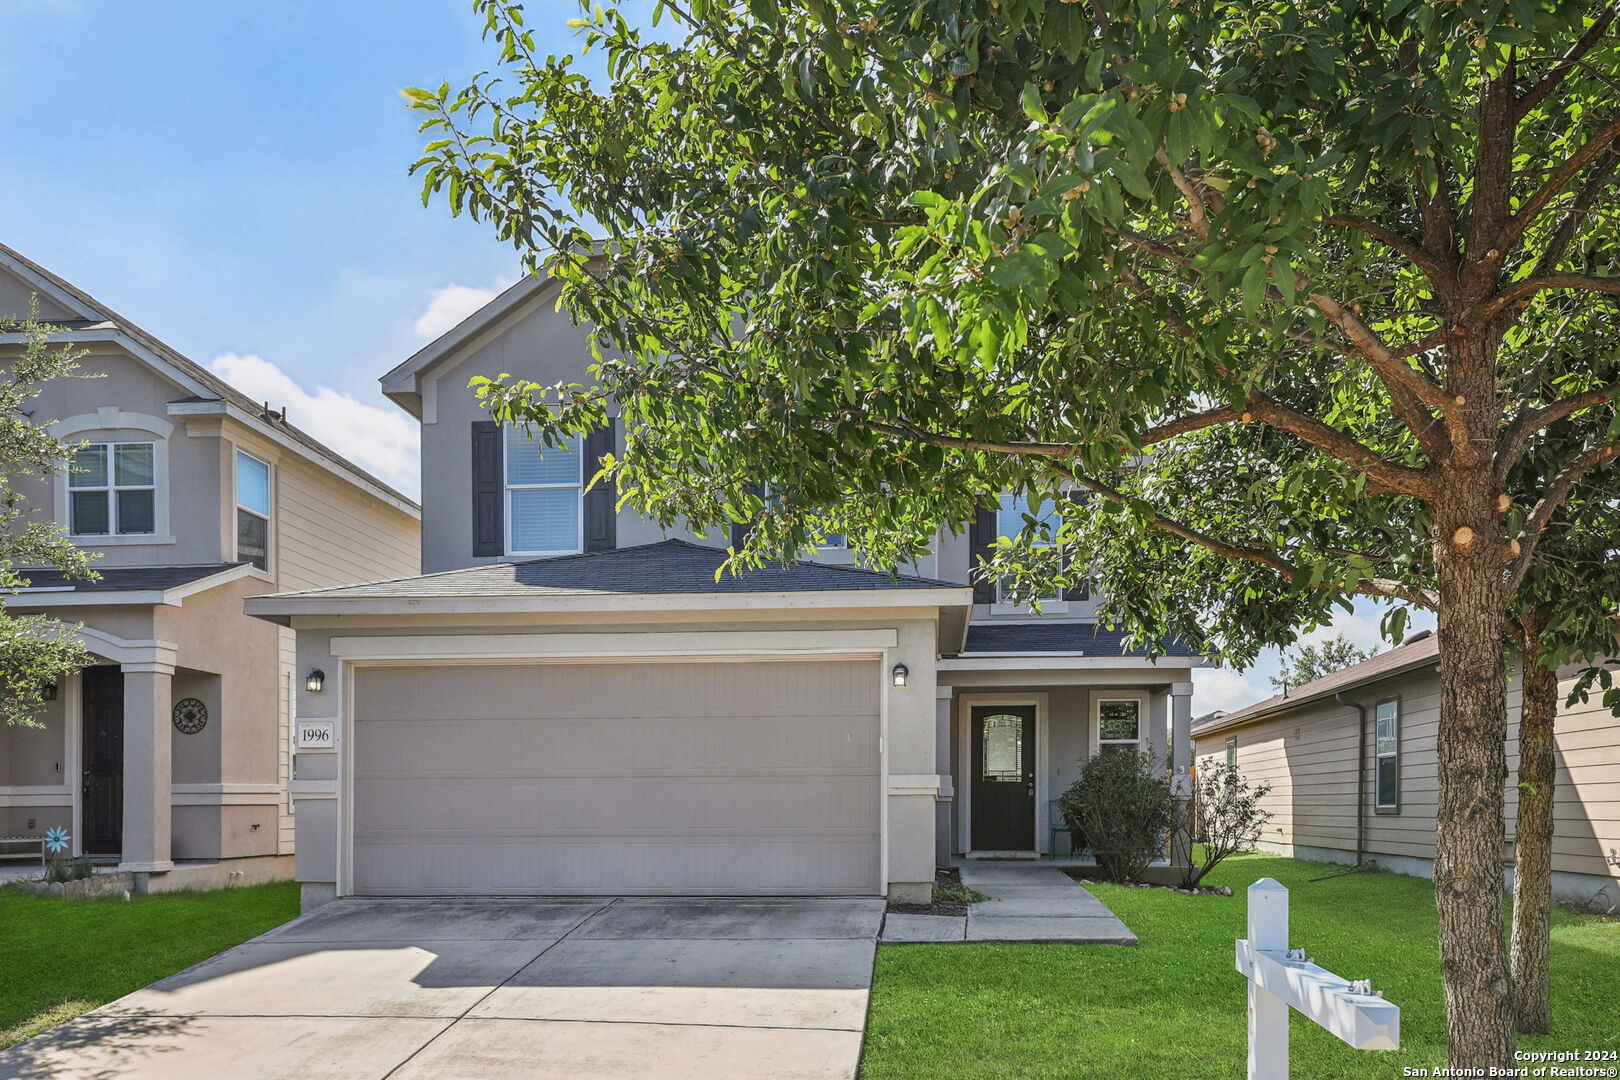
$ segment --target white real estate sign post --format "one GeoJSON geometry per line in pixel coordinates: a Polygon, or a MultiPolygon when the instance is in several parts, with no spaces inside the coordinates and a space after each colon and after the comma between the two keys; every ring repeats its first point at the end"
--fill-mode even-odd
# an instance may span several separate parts
{"type": "Polygon", "coordinates": [[[1399,1007],[1375,994],[1366,980],[1350,982],[1310,962],[1303,950],[1288,947],[1288,890],[1274,879],[1262,878],[1247,889],[1247,938],[1236,941],[1236,969],[1248,978],[1248,1080],[1286,1080],[1289,1074],[1289,1008],[1295,1009],[1356,1049],[1399,1049],[1399,1007]]]}

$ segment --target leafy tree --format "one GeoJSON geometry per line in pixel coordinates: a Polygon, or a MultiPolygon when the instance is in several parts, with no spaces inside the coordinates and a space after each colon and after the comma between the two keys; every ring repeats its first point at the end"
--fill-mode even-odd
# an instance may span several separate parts
{"type": "MultiPolygon", "coordinates": [[[[29,405],[49,380],[71,376],[77,360],[70,350],[50,344],[51,328],[31,316],[25,320],[0,320],[0,332],[21,335],[22,349],[0,372],[0,596],[10,595],[28,584],[27,567],[50,566],[76,577],[94,578],[88,554],[68,542],[57,525],[27,520],[31,511],[16,485],[19,478],[45,478],[63,466],[63,447],[32,417],[29,405]]],[[[15,616],[0,606],[0,717],[9,725],[36,726],[45,688],[86,663],[88,655],[73,635],[75,628],[44,616],[15,616]]]]}
{"type": "MultiPolygon", "coordinates": [[[[1620,509],[1620,477],[1614,469],[1593,475],[1577,488],[1553,520],[1541,554],[1515,596],[1513,627],[1521,681],[1511,940],[1510,954],[1517,1029],[1526,1033],[1545,1033],[1549,1027],[1548,970],[1554,806],[1557,769],[1555,723],[1560,708],[1559,667],[1586,665],[1573,687],[1570,703],[1587,700],[1594,689],[1600,690],[1607,707],[1620,714],[1620,693],[1604,660],[1614,654],[1616,628],[1620,623],[1620,542],[1613,521],[1620,509]]],[[[1534,487],[1539,464],[1564,458],[1570,444],[1583,444],[1587,438],[1564,421],[1550,429],[1540,448],[1515,470],[1514,480],[1534,487]]],[[[1573,318],[1592,318],[1592,312],[1576,312],[1573,318]]]]}
{"type": "MultiPolygon", "coordinates": [[[[1140,541],[1125,565],[1150,582],[1167,552],[1197,549],[1292,590],[1291,616],[1361,594],[1440,610],[1441,685],[1436,891],[1453,1066],[1510,1066],[1514,1015],[1497,897],[1504,826],[1507,613],[1554,517],[1573,490],[1620,455],[1615,376],[1594,360],[1595,339],[1562,345],[1572,296],[1605,310],[1619,290],[1620,233],[1603,224],[1618,161],[1613,7],[1565,0],[1223,2],[1139,0],[660,0],[678,41],[651,40],[610,9],[582,19],[585,47],[605,49],[610,86],[593,88],[566,58],[543,57],[509,0],[476,0],[497,50],[494,68],[464,88],[411,91],[433,137],[419,163],[425,195],[476,217],[561,281],[563,303],[594,332],[591,385],[480,384],[495,417],[531,423],[548,442],[598,426],[613,399],[626,425],[625,455],[603,462],[632,506],[658,520],[714,527],[758,516],[737,563],[809,548],[820,531],[844,533],[878,565],[902,565],[1005,490],[1056,502],[1078,491],[1140,541]],[[1195,433],[1260,426],[1311,451],[1316,484],[1286,482],[1257,522],[1225,518],[1220,532],[1187,524],[1200,493],[1111,478],[1195,433]],[[1554,423],[1595,416],[1527,497],[1508,478],[1554,423]],[[1357,548],[1367,523],[1388,535],[1385,549],[1357,548]]],[[[1006,557],[1061,585],[1085,514],[1031,518],[1006,557]]],[[[1255,625],[1217,628],[1241,647],[1281,635],[1280,617],[1259,611],[1255,625]]],[[[1142,587],[1122,603],[1161,627],[1175,620],[1142,587]]]]}
{"type": "Polygon", "coordinates": [[[1307,643],[1284,655],[1279,667],[1279,673],[1270,679],[1272,687],[1282,692],[1337,672],[1371,658],[1376,653],[1358,647],[1341,633],[1332,638],[1316,643],[1307,643]]]}
{"type": "Polygon", "coordinates": [[[1198,769],[1196,798],[1182,805],[1191,816],[1189,831],[1201,840],[1202,855],[1184,867],[1181,884],[1186,888],[1196,888],[1206,875],[1230,855],[1253,848],[1259,842],[1263,826],[1273,816],[1260,805],[1272,788],[1267,783],[1249,784],[1237,767],[1220,761],[1211,761],[1198,769]]]}

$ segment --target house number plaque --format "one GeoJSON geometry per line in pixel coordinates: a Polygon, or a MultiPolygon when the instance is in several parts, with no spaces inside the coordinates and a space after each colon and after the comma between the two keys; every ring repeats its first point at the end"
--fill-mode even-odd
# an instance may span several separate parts
{"type": "Polygon", "coordinates": [[[330,719],[318,720],[300,720],[297,725],[296,749],[329,749],[335,747],[335,721],[330,719]]]}

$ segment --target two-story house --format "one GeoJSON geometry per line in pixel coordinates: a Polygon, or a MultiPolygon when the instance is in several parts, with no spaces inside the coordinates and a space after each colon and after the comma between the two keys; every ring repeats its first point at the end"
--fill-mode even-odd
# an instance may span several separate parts
{"type": "Polygon", "coordinates": [[[422,422],[423,576],[252,599],[247,610],[297,629],[300,668],[327,673],[319,693],[300,691],[299,718],[326,718],[335,745],[297,754],[297,874],[308,906],[342,894],[844,894],[927,900],[936,867],[959,855],[1033,857],[1053,851],[1051,806],[1091,753],[1149,750],[1186,773],[1193,655],[1146,658],[1094,623],[1095,599],[1079,593],[1046,601],[1041,614],[1001,601],[994,581],[969,581],[978,554],[1022,519],[1012,499],[984,511],[963,536],[941,535],[931,557],[897,577],[860,568],[848,550],[828,546],[814,559],[716,579],[729,538],[680,535],[616,507],[611,490],[584,490],[599,457],[623,437],[616,424],[575,446],[547,451],[486,419],[467,384],[472,376],[505,373],[546,383],[587,379],[586,333],[556,308],[555,284],[527,278],[384,376],[383,391],[422,422]]]}
{"type": "MultiPolygon", "coordinates": [[[[22,490],[37,514],[61,524],[76,543],[97,553],[98,581],[70,580],[51,570],[23,570],[29,587],[4,599],[10,611],[45,614],[75,626],[94,663],[51,689],[41,727],[0,727],[0,835],[33,837],[60,826],[72,835],[72,852],[134,872],[138,888],[155,890],[290,877],[295,828],[289,792],[294,664],[293,634],[242,612],[247,596],[413,573],[419,560],[419,511],[416,504],[70,284],[11,250],[0,246],[0,316],[24,317],[35,303],[40,317],[59,329],[54,338],[84,352],[80,375],[50,383],[35,400],[34,415],[72,451],[71,468],[22,490]]],[[[20,344],[12,333],[0,338],[0,368],[20,344]]]]}

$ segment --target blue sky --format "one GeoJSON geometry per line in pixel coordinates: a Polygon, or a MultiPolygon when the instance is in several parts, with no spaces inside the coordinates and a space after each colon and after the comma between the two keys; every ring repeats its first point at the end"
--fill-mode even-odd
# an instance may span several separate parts
{"type": "MultiPolygon", "coordinates": [[[[417,489],[415,424],[378,393],[377,377],[517,277],[518,259],[476,223],[451,219],[441,203],[425,209],[407,171],[422,144],[398,91],[408,85],[459,84],[491,61],[468,0],[3,0],[0,33],[8,54],[0,72],[0,237],[253,395],[289,409],[292,420],[410,493],[417,489]]],[[[1265,694],[1276,660],[1269,656],[1248,673],[1200,672],[1196,709],[1232,708],[1265,694]]],[[[526,11],[544,51],[572,51],[572,0],[536,0],[526,11]]],[[[1377,643],[1377,611],[1366,604],[1340,626],[1366,646],[1377,643]]]]}

